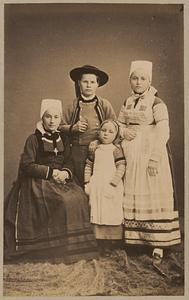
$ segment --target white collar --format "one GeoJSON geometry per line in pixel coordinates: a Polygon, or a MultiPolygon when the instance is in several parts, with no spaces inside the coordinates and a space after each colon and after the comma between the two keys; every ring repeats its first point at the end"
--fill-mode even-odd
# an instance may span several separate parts
{"type": "Polygon", "coordinates": [[[84,100],[88,101],[93,99],[96,95],[94,93],[92,96],[88,97],[85,97],[82,93],[81,96],[84,100]]]}

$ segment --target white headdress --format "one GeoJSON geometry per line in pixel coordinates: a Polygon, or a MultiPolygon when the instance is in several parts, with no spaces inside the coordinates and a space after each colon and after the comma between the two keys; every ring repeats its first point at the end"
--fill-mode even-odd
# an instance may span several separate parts
{"type": "Polygon", "coordinates": [[[151,82],[152,80],[152,62],[143,60],[139,61],[140,60],[136,61],[133,61],[132,60],[129,74],[129,78],[133,72],[138,69],[142,69],[145,70],[145,71],[148,75],[151,82]]]}
{"type": "Polygon", "coordinates": [[[62,116],[62,102],[60,100],[54,99],[43,99],[41,103],[40,118],[42,118],[46,110],[47,110],[52,107],[55,108],[57,108],[62,116]]]}

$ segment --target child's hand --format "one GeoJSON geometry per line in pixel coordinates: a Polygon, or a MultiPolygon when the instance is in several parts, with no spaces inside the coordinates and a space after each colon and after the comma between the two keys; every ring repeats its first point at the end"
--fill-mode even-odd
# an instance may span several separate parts
{"type": "Polygon", "coordinates": [[[126,140],[130,141],[134,139],[136,137],[137,133],[135,129],[133,128],[124,128],[123,131],[123,136],[126,140]]]}
{"type": "Polygon", "coordinates": [[[158,162],[150,159],[148,164],[148,168],[147,169],[150,176],[156,176],[158,173],[158,162]]]}
{"type": "Polygon", "coordinates": [[[87,183],[86,185],[85,183],[84,189],[86,194],[89,195],[90,191],[89,183],[87,183]]]}
{"type": "Polygon", "coordinates": [[[110,184],[109,184],[105,186],[104,191],[104,196],[108,198],[112,198],[114,196],[115,188],[115,187],[110,184]]]}

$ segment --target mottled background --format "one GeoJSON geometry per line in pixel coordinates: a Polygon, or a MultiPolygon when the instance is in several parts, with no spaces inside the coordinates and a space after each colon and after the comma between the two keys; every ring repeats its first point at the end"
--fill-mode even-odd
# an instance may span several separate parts
{"type": "Polygon", "coordinates": [[[128,81],[128,74],[131,61],[139,59],[151,60],[153,64],[153,84],[158,90],[159,97],[163,99],[168,107],[170,118],[171,136],[170,143],[173,155],[178,198],[181,212],[183,212],[184,184],[184,91],[183,68],[183,16],[182,5],[174,4],[92,4],[5,4],[5,125],[5,167],[4,172],[5,176],[4,187],[6,196],[16,177],[19,159],[27,136],[35,130],[35,125],[39,118],[39,112],[41,99],[47,97],[61,99],[65,107],[74,98],[74,88],[73,83],[69,77],[69,72],[72,68],[85,64],[91,64],[103,69],[111,76],[108,84],[98,90],[98,94],[109,99],[117,114],[123,102],[130,92],[128,81]]]}

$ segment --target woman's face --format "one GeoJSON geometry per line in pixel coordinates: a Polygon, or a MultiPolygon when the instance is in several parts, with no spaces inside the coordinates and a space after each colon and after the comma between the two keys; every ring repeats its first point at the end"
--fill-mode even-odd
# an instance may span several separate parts
{"type": "Polygon", "coordinates": [[[141,69],[137,69],[131,74],[130,78],[130,82],[132,90],[136,93],[141,94],[150,87],[151,83],[148,74],[144,71],[146,70],[141,69]]]}
{"type": "Polygon", "coordinates": [[[61,116],[60,112],[57,108],[53,107],[52,107],[45,111],[45,112],[42,118],[43,125],[46,130],[51,132],[55,132],[58,128],[60,124],[61,120],[61,116]]]}
{"type": "Polygon", "coordinates": [[[80,80],[79,81],[79,85],[81,93],[82,94],[86,97],[90,97],[94,95],[95,95],[96,91],[98,87],[98,85],[97,76],[94,74],[83,74],[80,80]]]}
{"type": "Polygon", "coordinates": [[[108,122],[104,124],[101,128],[99,133],[99,137],[102,143],[104,144],[108,144],[112,143],[115,139],[117,134],[117,131],[113,123],[112,122],[108,122]]]}

